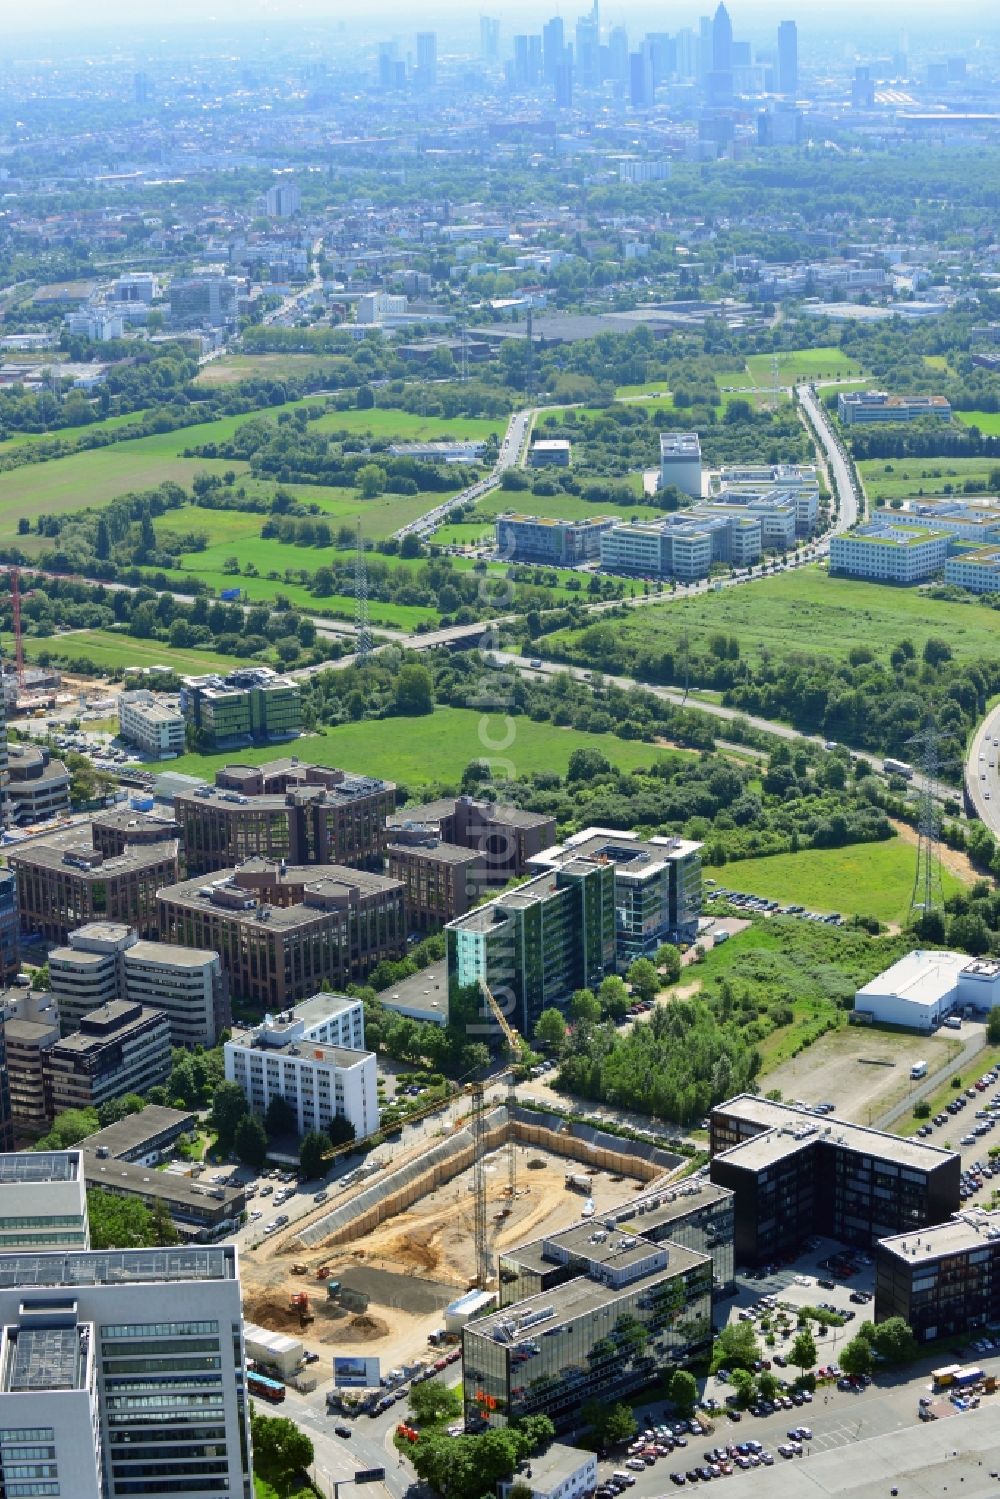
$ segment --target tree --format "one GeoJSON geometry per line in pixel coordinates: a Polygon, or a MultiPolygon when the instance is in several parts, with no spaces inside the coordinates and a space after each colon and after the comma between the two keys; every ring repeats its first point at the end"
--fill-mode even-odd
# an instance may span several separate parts
{"type": "Polygon", "coordinates": [[[423,1425],[437,1423],[446,1419],[452,1419],[461,1414],[462,1401],[457,1389],[450,1388],[438,1381],[427,1381],[412,1387],[409,1393],[409,1406],[414,1418],[423,1425]]]}
{"type": "Polygon", "coordinates": [[[333,1115],[330,1120],[327,1129],[330,1141],[335,1147],[353,1143],[356,1137],[355,1125],[343,1115],[333,1115]]]}
{"type": "Polygon", "coordinates": [[[631,963],[627,971],[626,978],[636,997],[648,1002],[652,1001],[660,987],[660,980],[655,965],[647,958],[638,958],[631,963]]]}
{"type": "Polygon", "coordinates": [[[315,1131],[310,1131],[303,1138],[300,1145],[299,1156],[300,1171],[305,1180],[320,1178],[325,1175],[326,1165],[325,1157],[330,1145],[328,1135],[315,1131]]]}
{"type": "Polygon", "coordinates": [[[628,993],[623,980],[618,975],[610,975],[602,981],[598,991],[598,998],[600,1003],[602,1014],[615,1019],[622,1019],[627,1011],[629,1002],[628,993]]]}
{"type": "Polygon", "coordinates": [[[891,1317],[885,1321],[875,1325],[872,1341],[875,1349],[888,1364],[898,1365],[912,1362],[917,1356],[919,1349],[911,1328],[902,1317],[891,1317]]]}
{"type": "Polygon", "coordinates": [[[417,664],[402,666],[397,675],[394,695],[396,712],[402,715],[411,716],[432,714],[434,705],[432,680],[428,669],[417,664]]]}
{"type": "Polygon", "coordinates": [[[720,1332],[717,1338],[713,1358],[713,1368],[730,1368],[741,1367],[751,1369],[760,1358],[760,1351],[752,1323],[748,1322],[729,1323],[720,1332]]]}
{"type": "Polygon", "coordinates": [[[757,1378],[757,1386],[759,1395],[763,1400],[773,1401],[780,1392],[780,1383],[777,1377],[769,1370],[764,1369],[757,1378]]]}
{"type": "Polygon", "coordinates": [[[523,1416],[516,1424],[528,1452],[535,1452],[548,1445],[555,1438],[555,1426],[551,1419],[542,1413],[523,1416]]]}
{"type": "Polygon", "coordinates": [[[663,971],[664,984],[674,984],[680,978],[681,970],[681,956],[678,948],[671,943],[664,943],[658,948],[655,958],[655,964],[657,968],[663,971]]]}
{"type": "Polygon", "coordinates": [[[693,1410],[698,1396],[698,1389],[695,1377],[688,1370],[678,1369],[672,1374],[668,1388],[669,1398],[679,1412],[686,1414],[693,1410]]]}
{"type": "Polygon", "coordinates": [[[93,1249],[154,1247],[158,1242],[156,1225],[153,1212],[138,1198],[118,1196],[98,1188],[90,1188],[87,1192],[87,1205],[91,1245],[93,1249]]]}
{"type": "Polygon", "coordinates": [[[298,1125],[297,1113],[293,1106],[280,1094],[275,1094],[270,1101],[264,1117],[264,1128],[269,1139],[296,1133],[298,1125]]]}
{"type": "Polygon", "coordinates": [[[841,1351],[840,1364],[845,1373],[851,1375],[869,1375],[873,1372],[874,1362],[870,1344],[863,1337],[856,1337],[847,1343],[841,1351]]]}
{"type": "Polygon", "coordinates": [[[180,1235],[165,1203],[162,1199],[157,1199],[152,1208],[154,1243],[161,1247],[169,1246],[179,1242],[180,1235]]]}
{"type": "Polygon", "coordinates": [[[370,463],[363,466],[358,472],[356,477],[362,496],[368,500],[376,497],[384,492],[387,479],[386,471],[378,465],[370,463]]]}
{"type": "Polygon", "coordinates": [[[219,1147],[226,1154],[232,1149],[236,1130],[240,1122],[248,1114],[248,1106],[242,1090],[235,1082],[224,1081],[218,1085],[213,1095],[211,1121],[218,1134],[219,1147]]]}
{"type": "Polygon", "coordinates": [[[938,637],[930,636],[925,643],[923,653],[923,659],[928,665],[937,666],[952,659],[952,648],[948,642],[938,637]]]}
{"type": "Polygon", "coordinates": [[[564,1043],[567,1033],[566,1023],[560,1011],[554,1007],[550,1007],[541,1013],[535,1026],[534,1035],[535,1040],[545,1047],[551,1049],[556,1050],[564,1043]]]}
{"type": "Polygon", "coordinates": [[[98,1112],[92,1108],[84,1109],[68,1109],[56,1115],[48,1133],[37,1142],[36,1148],[47,1150],[64,1150],[76,1144],[86,1136],[95,1132],[100,1126],[98,1112]]]}
{"type": "Polygon", "coordinates": [[[797,1334],[792,1343],[789,1352],[789,1361],[803,1372],[814,1367],[817,1360],[817,1351],[814,1336],[808,1328],[804,1328],[797,1334]]]}
{"type": "Polygon", "coordinates": [[[987,1030],[986,1034],[988,1043],[992,1044],[996,1044],[1000,1043],[1000,1007],[994,1007],[990,1012],[987,1023],[987,1030]]]}
{"type": "Polygon", "coordinates": [[[304,1475],[314,1459],[314,1448],[311,1439],[290,1419],[283,1417],[270,1417],[254,1411],[251,1417],[251,1429],[255,1470],[282,1493],[299,1474],[304,1475]]]}
{"type": "Polygon", "coordinates": [[[754,1392],[755,1382],[753,1373],[745,1368],[740,1367],[733,1370],[730,1377],[730,1381],[736,1394],[738,1406],[745,1408],[750,1404],[754,1392]]]}
{"type": "Polygon", "coordinates": [[[263,1125],[256,1116],[248,1113],[237,1124],[233,1139],[233,1147],[237,1156],[241,1162],[257,1170],[264,1166],[267,1156],[268,1141],[263,1125]]]}
{"type": "MultiPolygon", "coordinates": [[[[587,988],[575,990],[569,1002],[569,1012],[572,1019],[578,1023],[582,1022],[596,1023],[600,1021],[602,1012],[600,1002],[591,990],[587,988]]],[[[1000,1015],[999,1009],[993,1013],[1000,1015]]]]}
{"type": "Polygon", "coordinates": [[[636,1418],[630,1406],[621,1401],[610,1407],[604,1425],[604,1440],[610,1445],[629,1441],[635,1436],[638,1429],[636,1418]]]}

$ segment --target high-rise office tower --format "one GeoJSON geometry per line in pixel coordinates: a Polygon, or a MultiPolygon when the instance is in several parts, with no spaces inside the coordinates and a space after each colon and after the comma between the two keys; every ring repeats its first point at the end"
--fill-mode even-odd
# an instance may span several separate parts
{"type": "Polygon", "coordinates": [[[629,71],[630,103],[633,108],[648,108],[653,101],[652,54],[648,42],[638,51],[629,55],[629,71]]]}
{"type": "Polygon", "coordinates": [[[720,0],[712,22],[712,70],[721,73],[731,72],[733,39],[732,24],[725,4],[720,0]]]}
{"type": "Polygon", "coordinates": [[[500,19],[484,15],[480,19],[480,38],[481,54],[484,60],[491,62],[497,61],[499,56],[500,19]]]}
{"type": "Polygon", "coordinates": [[[145,105],[151,101],[153,91],[149,77],[144,71],[134,73],[133,81],[134,99],[137,105],[145,105]]]}
{"type": "Polygon", "coordinates": [[[779,93],[792,97],[796,96],[798,88],[798,68],[797,27],[795,21],[787,20],[780,23],[778,29],[778,70],[777,85],[779,93]]]}
{"type": "Polygon", "coordinates": [[[8,789],[8,763],[6,706],[2,670],[0,670],[0,832],[7,826],[9,814],[8,789]]]}
{"type": "Polygon", "coordinates": [[[397,45],[395,41],[379,42],[378,49],[378,87],[383,90],[389,90],[396,87],[397,45]]]}
{"type": "Polygon", "coordinates": [[[691,28],[682,28],[675,37],[676,55],[676,72],[681,79],[695,79],[699,72],[699,38],[691,28]]]}
{"type": "Polygon", "coordinates": [[[629,73],[629,60],[628,37],[625,26],[616,26],[610,31],[608,45],[608,75],[613,81],[623,83],[627,80],[629,73]]]}
{"type": "Polygon", "coordinates": [[[594,4],[590,13],[580,17],[576,25],[576,68],[579,81],[582,87],[589,89],[598,87],[600,80],[600,30],[597,0],[594,0],[594,4]]]}
{"type": "Polygon", "coordinates": [[[416,71],[415,80],[418,86],[425,89],[434,88],[437,80],[437,37],[435,32],[420,32],[416,38],[416,71]]]}
{"type": "Polygon", "coordinates": [[[572,49],[567,47],[563,51],[563,56],[556,68],[554,83],[554,95],[556,109],[568,109],[573,107],[573,64],[572,49]]]}
{"type": "Polygon", "coordinates": [[[710,17],[702,16],[699,20],[698,49],[698,81],[703,82],[713,67],[713,48],[712,21],[710,17]]]}
{"type": "Polygon", "coordinates": [[[127,1495],[170,1495],[191,1499],[225,1494],[230,1499],[250,1499],[253,1493],[241,1304],[235,1245],[142,1250],[19,1252],[0,1255],[0,1311],[4,1356],[0,1370],[0,1490],[7,1495],[62,1495],[77,1499],[123,1499],[127,1495]]]}
{"type": "Polygon", "coordinates": [[[516,34],[513,39],[513,75],[515,84],[520,87],[526,86],[528,81],[528,34],[516,34]]]}
{"type": "Polygon", "coordinates": [[[553,17],[542,28],[543,75],[546,82],[554,86],[557,69],[564,60],[565,44],[564,24],[561,17],[553,17]]]}
{"type": "Polygon", "coordinates": [[[541,81],[543,73],[542,37],[538,34],[533,34],[528,36],[528,80],[529,86],[534,87],[541,81]]]}

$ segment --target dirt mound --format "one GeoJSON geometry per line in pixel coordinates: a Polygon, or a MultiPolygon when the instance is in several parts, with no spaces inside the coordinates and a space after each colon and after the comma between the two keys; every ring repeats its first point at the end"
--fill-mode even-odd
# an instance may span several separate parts
{"type": "Polygon", "coordinates": [[[244,1313],[247,1320],[274,1331],[298,1337],[304,1331],[298,1311],[289,1307],[286,1300],[276,1295],[261,1294],[254,1296],[244,1296],[244,1313]]]}

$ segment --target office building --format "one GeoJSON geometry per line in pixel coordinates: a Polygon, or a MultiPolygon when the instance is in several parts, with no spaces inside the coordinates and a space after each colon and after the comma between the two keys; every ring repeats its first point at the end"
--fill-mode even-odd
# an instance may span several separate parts
{"type": "Polygon", "coordinates": [[[670,177],[671,168],[669,161],[628,158],[618,162],[619,182],[633,185],[666,180],[670,177]]]}
{"type": "Polygon", "coordinates": [[[951,407],[947,398],[937,395],[891,395],[885,392],[872,391],[840,392],[837,403],[838,417],[846,426],[884,422],[903,423],[929,418],[951,421],[951,407]]]}
{"type": "Polygon", "coordinates": [[[615,936],[618,966],[623,972],[636,957],[652,955],[664,941],[690,940],[696,935],[702,900],[701,843],[674,837],[656,837],[644,840],[634,833],[591,827],[529,859],[530,869],[549,872],[582,865],[610,866],[614,872],[615,936]]]}
{"type": "Polygon", "coordinates": [[[218,952],[233,997],[276,1010],[315,993],[325,982],[340,988],[351,982],[362,982],[382,959],[396,959],[405,949],[406,928],[403,886],[399,881],[338,865],[291,866],[250,859],[242,866],[170,885],[158,891],[159,918],[164,940],[218,952]]]}
{"type": "Polygon", "coordinates": [[[112,1499],[170,1493],[181,1499],[201,1499],[225,1493],[229,1499],[253,1499],[240,1292],[235,1245],[213,1247],[5,1254],[0,1259],[0,1321],[4,1351],[0,1366],[0,1465],[7,1495],[59,1494],[78,1499],[112,1499]]]}
{"type": "Polygon", "coordinates": [[[407,807],[388,820],[388,836],[394,844],[419,843],[429,836],[481,855],[481,874],[487,884],[504,884],[529,872],[529,861],[553,843],[556,836],[556,820],[551,815],[526,811],[513,806],[474,798],[466,795],[407,807]]]}
{"type": "Polygon", "coordinates": [[[154,1085],[165,1083],[171,1067],[169,1022],[162,1012],[128,1002],[114,1001],[83,1016],[78,1031],[57,1041],[47,1053],[46,1064],[53,1113],[72,1108],[98,1107],[105,1102],[132,1093],[141,1095],[154,1085]]]}
{"type": "MultiPolygon", "coordinates": [[[[526,1473],[517,1475],[517,1481],[526,1485],[533,1499],[581,1499],[594,1492],[598,1484],[596,1453],[591,1453],[553,1441],[542,1455],[533,1457],[526,1473]]],[[[514,1483],[501,1481],[499,1486],[500,1499],[508,1499],[514,1483]]]]}
{"type": "Polygon", "coordinates": [[[952,546],[951,538],[946,532],[881,521],[875,521],[830,538],[829,569],[831,573],[880,581],[906,584],[923,581],[942,571],[952,546]]]}
{"type": "Polygon", "coordinates": [[[192,874],[232,867],[254,857],[300,865],[333,863],[380,870],[385,841],[385,822],[395,809],[395,784],[376,777],[352,774],[338,769],[315,766],[292,757],[257,766],[227,765],[216,773],[216,786],[199,786],[175,796],[174,811],[182,833],[187,870],[192,874]]]}
{"type": "Polygon", "coordinates": [[[19,917],[17,905],[17,894],[16,877],[10,869],[0,869],[0,982],[7,982],[18,972],[20,960],[19,943],[19,917]]]}
{"type": "MultiPolygon", "coordinates": [[[[15,1152],[0,1154],[0,1254],[62,1249],[85,1250],[89,1248],[86,1190],[81,1150],[53,1152],[15,1152]]],[[[0,1478],[11,1477],[0,1469],[0,1478]]]]}
{"type": "Polygon", "coordinates": [[[480,15],[480,48],[482,58],[488,62],[496,62],[499,58],[500,18],[480,15]]]}
{"type": "Polygon", "coordinates": [[[601,51],[598,3],[594,0],[591,11],[579,17],[575,30],[575,55],[574,64],[581,87],[587,90],[597,89],[601,80],[601,51]]]}
{"type": "Polygon", "coordinates": [[[762,518],[733,509],[706,504],[665,517],[662,521],[634,522],[614,526],[601,536],[601,564],[604,571],[647,577],[675,577],[683,582],[708,577],[713,563],[726,562],[736,567],[748,567],[759,561],[762,550],[762,518]]]}
{"type": "Polygon", "coordinates": [[[1000,1003],[1000,962],[989,958],[974,958],[958,952],[918,950],[907,954],[856,992],[854,1013],[866,1016],[874,1023],[900,1026],[930,1033],[953,1014],[982,1018],[1000,1003]]]}
{"type": "Polygon", "coordinates": [[[710,1117],[711,1180],[735,1193],[735,1257],[739,1264],[765,1263],[785,1252],[795,1250],[802,1240],[815,1233],[868,1249],[890,1235],[920,1231],[952,1214],[959,1206],[961,1159],[956,1153],[745,1093],[713,1108],[710,1117]]]}
{"type": "Polygon", "coordinates": [[[338,995],[322,993],[289,1011],[265,1017],[264,1023],[248,1031],[237,1031],[225,1046],[225,1077],[240,1086],[253,1112],[263,1118],[272,1099],[280,1094],[295,1110],[299,1136],[311,1131],[327,1133],[334,1117],[344,1119],[352,1126],[359,1141],[376,1132],[379,1124],[375,1054],[364,1049],[363,1003],[338,995]]]}
{"type": "Polygon", "coordinates": [[[264,208],[268,217],[289,218],[298,213],[301,207],[301,193],[297,184],[290,181],[276,183],[269,187],[264,196],[264,208]]]}
{"type": "Polygon", "coordinates": [[[70,774],[61,760],[52,759],[46,747],[19,743],[7,745],[8,779],[6,788],[9,821],[12,826],[24,827],[66,815],[71,811],[70,774]]]}
{"type": "Polygon", "coordinates": [[[405,295],[380,292],[361,293],[356,302],[356,323],[374,326],[381,325],[387,318],[402,317],[407,313],[408,300],[405,295]]]}
{"type": "Polygon", "coordinates": [[[819,507],[819,480],[815,465],[775,464],[748,464],[723,466],[712,485],[711,498],[721,500],[728,504],[745,503],[754,514],[754,505],[770,498],[781,504],[793,504],[795,511],[795,533],[799,536],[811,536],[816,529],[819,507]]]}
{"type": "Polygon", "coordinates": [[[2,661],[0,661],[0,835],[9,824],[8,780],[9,774],[8,768],[7,703],[6,686],[2,672],[2,661]]]}
{"type": "Polygon", "coordinates": [[[546,1414],[559,1430],[576,1425],[586,1402],[622,1399],[656,1381],[663,1367],[683,1365],[703,1355],[711,1345],[712,1264],[710,1258],[672,1242],[655,1244],[636,1231],[622,1232],[610,1216],[606,1223],[598,1218],[547,1238],[537,1248],[537,1260],[571,1272],[561,1284],[469,1322],[463,1330],[463,1388],[466,1428],[501,1427],[532,1414],[546,1414]]]}
{"type": "Polygon", "coordinates": [[[179,873],[177,842],[127,847],[124,853],[108,858],[94,847],[89,829],[73,828],[14,847],[8,854],[8,864],[15,870],[21,929],[52,942],[66,942],[71,931],[93,920],[106,920],[134,927],[143,937],[158,937],[156,896],[159,887],[175,882],[179,873]]]}
{"type": "Polygon", "coordinates": [[[161,812],[139,811],[135,804],[137,798],[133,798],[133,804],[127,807],[117,806],[95,814],[91,826],[94,847],[108,857],[121,855],[130,847],[169,844],[179,839],[181,830],[177,821],[161,812]]]}
{"type": "Polygon", "coordinates": [[[696,499],[702,496],[702,462],[700,441],[697,433],[668,432],[660,434],[660,488],[673,486],[696,499]]]}
{"type": "Polygon", "coordinates": [[[795,496],[768,491],[758,494],[743,492],[730,496],[726,490],[683,513],[682,518],[689,517],[691,523],[696,524],[730,517],[734,520],[742,515],[752,517],[759,523],[761,548],[765,551],[785,551],[794,547],[797,530],[798,504],[795,496]]]}
{"type": "Polygon", "coordinates": [[[225,677],[214,675],[185,679],[180,698],[180,709],[195,731],[198,743],[209,752],[294,739],[302,732],[301,691],[292,678],[280,677],[267,667],[248,667],[235,670],[225,677]]]}
{"type": "Polygon", "coordinates": [[[960,553],[947,559],[944,568],[944,581],[977,594],[994,593],[1000,591],[1000,547],[993,546],[960,553]]]}
{"type": "Polygon", "coordinates": [[[615,971],[615,886],[613,865],[577,860],[551,873],[543,874],[456,919],[446,927],[449,985],[470,986],[484,979],[515,1026],[526,1036],[531,1035],[543,1009],[564,1004],[577,987],[598,987],[604,977],[615,971]]]}
{"type": "Polygon", "coordinates": [[[239,296],[239,282],[233,277],[207,275],[187,278],[176,278],[170,282],[168,294],[171,325],[181,328],[203,326],[218,328],[235,324],[238,312],[239,296]]]}
{"type": "Polygon", "coordinates": [[[712,23],[712,69],[716,72],[723,73],[731,71],[733,66],[733,34],[731,20],[725,4],[720,3],[715,12],[712,23]]]}
{"type": "Polygon", "coordinates": [[[437,80],[437,36],[435,32],[419,32],[416,37],[416,67],[415,82],[419,88],[428,89],[435,87],[437,80]]]}
{"type": "Polygon", "coordinates": [[[417,930],[434,930],[470,910],[488,887],[484,857],[476,851],[441,841],[433,831],[420,829],[414,831],[402,829],[399,836],[407,841],[389,842],[386,848],[386,873],[403,885],[408,933],[417,930]]]}
{"type": "Polygon", "coordinates": [[[124,953],[125,996],[129,1001],[162,1012],[168,1020],[171,1046],[214,1047],[222,1031],[228,1028],[231,1018],[226,978],[217,952],[139,940],[124,953]]]}
{"type": "Polygon", "coordinates": [[[135,931],[126,924],[102,921],[88,923],[69,933],[67,944],[53,948],[49,955],[50,992],[57,1006],[62,1033],[67,1036],[77,1030],[83,1017],[91,1011],[124,997],[124,954],[138,940],[135,931]]]}
{"type": "MultiPolygon", "coordinates": [[[[734,1199],[730,1191],[698,1177],[670,1185],[663,1181],[644,1187],[640,1195],[594,1220],[605,1228],[638,1235],[654,1244],[673,1243],[713,1259],[713,1285],[722,1290],[733,1283],[734,1199]]],[[[502,1308],[544,1294],[572,1279],[580,1271],[569,1261],[553,1257],[544,1238],[500,1254],[498,1262],[499,1303],[502,1308]]]]}
{"type": "Polygon", "coordinates": [[[558,467],[569,467],[571,460],[571,443],[565,439],[536,439],[532,443],[528,457],[528,466],[533,468],[553,466],[558,467]]]}
{"type": "Polygon", "coordinates": [[[186,741],[186,722],[182,713],[162,696],[143,689],[121,692],[118,701],[119,727],[120,738],[155,758],[170,758],[183,753],[186,741]]]}
{"type": "Polygon", "coordinates": [[[40,1136],[47,1132],[53,1114],[49,1088],[48,1053],[60,1036],[58,1009],[48,995],[24,991],[7,1010],[4,1023],[10,1110],[13,1125],[18,1134],[40,1136]]]}
{"type": "MultiPolygon", "coordinates": [[[[945,498],[908,498],[897,505],[876,506],[871,513],[872,519],[895,527],[908,526],[945,532],[955,540],[986,546],[1000,544],[1000,502],[991,498],[976,500],[945,498]]],[[[965,550],[954,560],[960,562],[966,557],[978,558],[981,553],[965,550]]]]}
{"type": "Polygon", "coordinates": [[[561,17],[555,16],[543,25],[542,32],[543,73],[544,81],[551,86],[555,85],[557,71],[560,65],[564,63],[566,50],[564,24],[561,17]]]}
{"type": "Polygon", "coordinates": [[[1000,1321],[1000,1213],[967,1207],[950,1220],[923,1229],[882,1239],[876,1247],[875,1292],[875,1323],[902,1316],[920,1343],[948,1337],[962,1337],[986,1328],[994,1329],[1000,1321]]]}
{"type": "Polygon", "coordinates": [[[798,48],[797,27],[795,21],[787,20],[781,22],[778,27],[777,46],[778,67],[777,72],[777,82],[778,92],[793,99],[798,93],[798,48]]]}
{"type": "Polygon", "coordinates": [[[599,558],[601,534],[616,524],[614,517],[596,516],[578,521],[561,521],[543,517],[511,514],[498,517],[496,521],[496,550],[503,560],[573,567],[599,558]]]}
{"type": "Polygon", "coordinates": [[[629,103],[633,109],[645,109],[650,107],[653,102],[654,92],[652,58],[651,51],[647,45],[640,50],[629,54],[628,61],[629,85],[629,103]]]}

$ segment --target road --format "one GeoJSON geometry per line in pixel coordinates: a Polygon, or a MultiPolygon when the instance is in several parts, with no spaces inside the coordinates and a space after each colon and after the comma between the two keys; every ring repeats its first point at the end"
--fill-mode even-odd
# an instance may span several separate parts
{"type": "Polygon", "coordinates": [[[856,524],[858,517],[858,501],[850,463],[824,407],[809,385],[801,385],[795,390],[802,409],[810,419],[823,451],[829,476],[837,495],[839,511],[832,528],[833,535],[842,532],[856,524]]]}
{"type": "Polygon", "coordinates": [[[979,1024],[962,1028],[969,1033],[963,1035],[963,1046],[960,1054],[923,1080],[920,1086],[911,1091],[897,1104],[887,1111],[875,1121],[874,1128],[885,1131],[889,1130],[922,1099],[929,1098],[955,1075],[965,1075],[965,1070],[982,1052],[985,1042],[985,1028],[979,1024]]]}
{"type": "Polygon", "coordinates": [[[973,736],[965,765],[965,782],[968,801],[975,814],[995,837],[1000,837],[1000,778],[997,767],[1000,756],[1000,704],[987,714],[973,736]]]}
{"type": "Polygon", "coordinates": [[[477,501],[499,485],[503,474],[507,469],[519,465],[535,413],[533,408],[517,411],[512,415],[495,464],[490,474],[479,480],[457,495],[451,496],[417,519],[395,532],[395,538],[400,539],[411,534],[426,538],[455,506],[477,501]]]}

